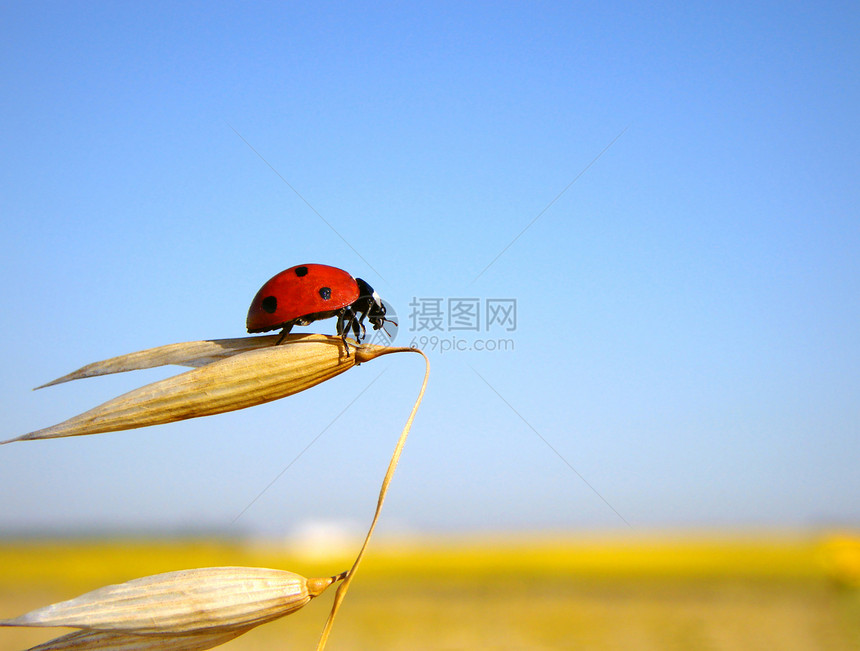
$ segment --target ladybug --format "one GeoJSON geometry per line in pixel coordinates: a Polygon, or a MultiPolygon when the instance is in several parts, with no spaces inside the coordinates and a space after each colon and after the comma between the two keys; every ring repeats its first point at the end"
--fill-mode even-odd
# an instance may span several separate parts
{"type": "Polygon", "coordinates": [[[296,325],[305,326],[314,321],[337,316],[336,330],[345,343],[350,329],[359,343],[366,336],[366,330],[363,322],[366,317],[376,330],[383,328],[385,321],[394,322],[385,318],[386,310],[380,297],[367,282],[335,267],[319,264],[305,264],[292,267],[279,273],[266,282],[253,299],[247,317],[246,324],[248,333],[265,332],[282,328],[281,339],[296,325]]]}

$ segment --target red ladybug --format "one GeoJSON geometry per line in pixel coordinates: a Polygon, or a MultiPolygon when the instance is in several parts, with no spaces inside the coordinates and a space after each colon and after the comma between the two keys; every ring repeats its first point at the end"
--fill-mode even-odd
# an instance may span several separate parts
{"type": "Polygon", "coordinates": [[[386,309],[379,296],[368,283],[338,268],[319,264],[306,264],[290,268],[279,273],[266,282],[254,297],[248,312],[246,324],[249,333],[265,332],[282,328],[282,336],[288,333],[294,325],[305,326],[317,320],[338,316],[336,329],[346,345],[346,337],[351,329],[357,341],[361,342],[367,332],[363,323],[366,317],[376,330],[383,328],[384,323],[391,320],[385,318],[386,309]]]}

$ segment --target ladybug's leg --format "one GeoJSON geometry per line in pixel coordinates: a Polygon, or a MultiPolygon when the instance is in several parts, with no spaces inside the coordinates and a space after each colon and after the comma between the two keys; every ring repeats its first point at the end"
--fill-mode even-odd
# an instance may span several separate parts
{"type": "Polygon", "coordinates": [[[362,317],[358,318],[354,315],[351,325],[355,337],[358,342],[362,342],[366,335],[366,330],[362,322],[363,316],[362,313],[362,317]]]}
{"type": "MultiPolygon", "coordinates": [[[[361,334],[361,340],[365,339],[366,334],[366,330],[365,326],[363,322],[366,316],[366,312],[360,312],[360,316],[357,320],[357,325],[360,326],[361,334]]],[[[355,323],[353,327],[355,328],[355,323]]]]}
{"type": "Polygon", "coordinates": [[[356,341],[360,343],[363,339],[366,332],[361,320],[357,318],[356,313],[348,306],[342,309],[342,314],[339,314],[337,330],[343,337],[347,336],[351,328],[356,341]]]}
{"type": "Polygon", "coordinates": [[[289,333],[294,323],[290,322],[289,324],[285,324],[280,334],[280,338],[278,340],[275,345],[281,344],[286,335],[289,333]]]}
{"type": "Polygon", "coordinates": [[[354,329],[355,315],[349,306],[348,306],[341,309],[338,313],[338,317],[336,329],[338,334],[341,335],[348,357],[349,355],[349,345],[347,342],[347,336],[351,327],[354,329]]]}

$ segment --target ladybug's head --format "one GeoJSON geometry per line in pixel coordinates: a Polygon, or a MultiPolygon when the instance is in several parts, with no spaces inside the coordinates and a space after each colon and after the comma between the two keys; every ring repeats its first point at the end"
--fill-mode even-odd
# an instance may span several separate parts
{"type": "Polygon", "coordinates": [[[386,321],[395,323],[389,319],[385,319],[386,309],[381,298],[366,281],[356,278],[359,289],[360,295],[357,302],[360,307],[359,310],[364,312],[375,330],[381,329],[386,321]]]}

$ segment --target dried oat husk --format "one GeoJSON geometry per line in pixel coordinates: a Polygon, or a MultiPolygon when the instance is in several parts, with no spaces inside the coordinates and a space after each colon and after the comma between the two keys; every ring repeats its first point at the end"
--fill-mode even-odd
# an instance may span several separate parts
{"type": "MultiPolygon", "coordinates": [[[[74,380],[136,370],[152,368],[167,365],[191,366],[196,368],[243,352],[273,346],[281,338],[277,335],[187,342],[165,345],[115,357],[86,365],[75,371],[36,388],[40,389],[74,380]]],[[[288,335],[284,340],[300,340],[303,335],[288,335]]]]}
{"type": "Polygon", "coordinates": [[[89,365],[49,384],[102,374],[172,363],[194,365],[217,354],[222,358],[176,376],[153,383],[127,393],[61,423],[1,443],[85,435],[145,427],[251,407],[300,392],[336,376],[357,365],[385,354],[414,349],[350,344],[350,352],[341,337],[312,334],[308,335],[288,335],[280,345],[271,345],[272,337],[252,337],[235,340],[228,346],[213,347],[214,342],[192,342],[151,349],[89,365]],[[261,346],[260,339],[270,340],[261,346]]]}
{"type": "Polygon", "coordinates": [[[229,567],[212,567],[159,574],[97,589],[70,600],[56,603],[11,619],[0,620],[0,626],[53,627],[57,626],[79,628],[89,631],[115,632],[139,635],[171,636],[198,633],[228,633],[238,629],[247,629],[292,613],[301,608],[344,575],[310,580],[293,572],[263,568],[229,567]]]}

